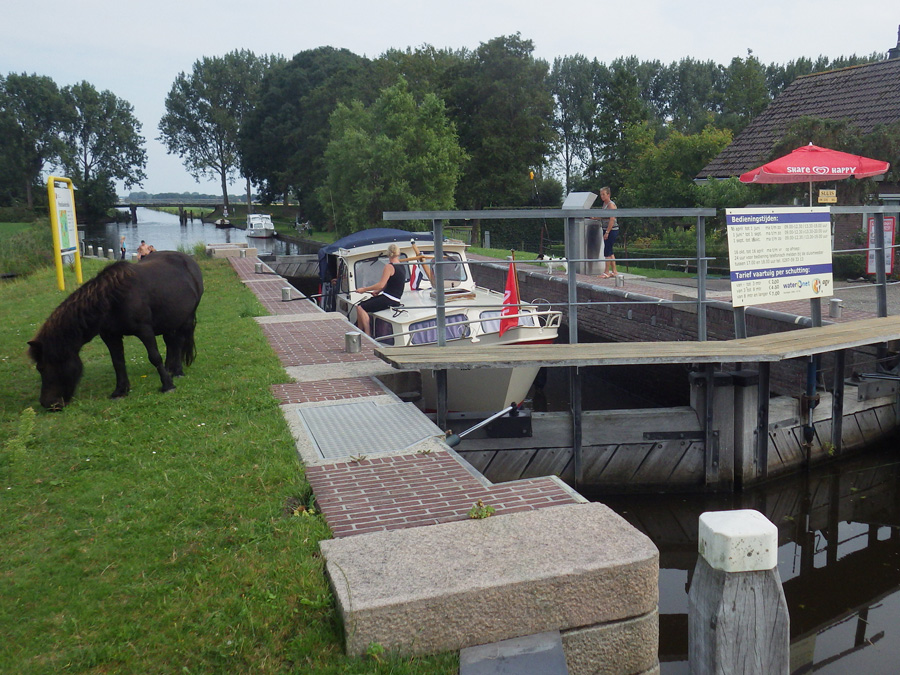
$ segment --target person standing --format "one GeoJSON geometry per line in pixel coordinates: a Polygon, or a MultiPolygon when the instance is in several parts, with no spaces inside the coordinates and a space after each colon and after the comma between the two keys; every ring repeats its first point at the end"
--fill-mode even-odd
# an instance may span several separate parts
{"type": "Polygon", "coordinates": [[[137,252],[138,260],[140,260],[151,252],[150,248],[143,239],[138,247],[137,252]]]}
{"type": "Polygon", "coordinates": [[[123,234],[120,238],[120,260],[125,260],[126,253],[126,249],[125,242],[126,237],[123,234]]]}
{"type": "MultiPolygon", "coordinates": [[[[599,278],[611,278],[617,276],[617,271],[613,248],[618,236],[618,223],[615,217],[601,219],[601,226],[603,230],[604,250],[604,256],[607,261],[607,269],[599,278]]],[[[603,204],[602,209],[617,209],[616,205],[611,199],[610,187],[605,186],[601,188],[599,195],[603,204]]]]}
{"type": "Polygon", "coordinates": [[[384,266],[381,277],[376,284],[356,289],[356,293],[370,293],[374,296],[358,304],[357,309],[357,324],[362,331],[371,336],[369,313],[399,305],[405,284],[405,276],[402,270],[395,265],[399,262],[399,248],[396,244],[392,244],[387,248],[388,263],[384,266]]]}

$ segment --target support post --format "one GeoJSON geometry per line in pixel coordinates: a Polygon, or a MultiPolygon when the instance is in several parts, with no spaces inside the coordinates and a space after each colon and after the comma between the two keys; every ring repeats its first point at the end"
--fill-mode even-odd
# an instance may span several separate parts
{"type": "MultiPolygon", "coordinates": [[[[580,372],[577,367],[569,367],[570,408],[572,428],[573,450],[573,457],[576,487],[583,483],[583,467],[582,444],[583,437],[582,418],[582,381],[580,372]]],[[[571,262],[567,265],[569,344],[578,344],[578,321],[576,265],[572,264],[573,252],[578,246],[577,222],[575,218],[566,218],[565,241],[566,258],[571,262]]]]}
{"type": "Polygon", "coordinates": [[[698,675],[725,673],[739,675],[754,674],[777,675],[790,673],[789,614],[777,567],[778,529],[764,516],[754,509],[703,513],[699,520],[699,557],[695,567],[689,594],[689,663],[691,672],[698,675]]]}
{"type": "Polygon", "coordinates": [[[759,376],[757,410],[756,452],[757,478],[766,479],[768,475],[768,440],[770,381],[770,364],[762,361],[759,365],[759,376]]]}
{"type": "Polygon", "coordinates": [[[844,370],[845,366],[846,350],[839,350],[834,353],[834,372],[832,392],[832,429],[831,442],[835,453],[838,457],[842,451],[842,429],[844,402],[844,370]]]}

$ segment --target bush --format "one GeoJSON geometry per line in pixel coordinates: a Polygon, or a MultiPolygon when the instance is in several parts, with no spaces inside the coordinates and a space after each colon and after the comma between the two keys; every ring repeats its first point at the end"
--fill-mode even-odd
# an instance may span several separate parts
{"type": "Polygon", "coordinates": [[[35,209],[24,206],[12,206],[8,207],[0,207],[0,222],[17,223],[34,222],[39,217],[35,209]]]}
{"type": "Polygon", "coordinates": [[[8,274],[21,275],[29,273],[39,268],[53,263],[53,253],[52,232],[47,218],[43,218],[22,231],[0,238],[0,274],[8,274]]]}

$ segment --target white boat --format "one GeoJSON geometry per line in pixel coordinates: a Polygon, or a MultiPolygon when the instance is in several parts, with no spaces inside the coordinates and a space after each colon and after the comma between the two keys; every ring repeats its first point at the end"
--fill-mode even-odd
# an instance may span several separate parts
{"type": "MultiPolygon", "coordinates": [[[[371,326],[375,339],[385,346],[404,346],[412,349],[437,343],[436,292],[433,286],[434,270],[423,269],[422,260],[433,262],[433,234],[380,228],[360,231],[319,250],[319,272],[323,288],[331,291],[321,296],[325,310],[338,311],[354,321],[356,305],[371,295],[357,293],[355,289],[372,285],[379,281],[388,258],[386,250],[390,243],[397,244],[406,282],[400,306],[372,313],[371,326]]],[[[442,270],[445,290],[445,341],[455,346],[470,345],[474,348],[500,348],[514,344],[546,344],[556,341],[561,314],[544,301],[525,303],[506,317],[517,322],[500,335],[504,294],[475,285],[466,255],[467,245],[460,241],[444,240],[443,245],[445,263],[442,270]]],[[[450,411],[483,412],[497,411],[524,400],[538,372],[538,368],[448,370],[448,407],[450,411]]],[[[433,373],[422,372],[422,405],[427,410],[436,410],[436,387],[433,373]]]]}
{"type": "Polygon", "coordinates": [[[274,237],[276,233],[270,214],[261,214],[251,213],[247,217],[246,237],[267,238],[274,237]]]}

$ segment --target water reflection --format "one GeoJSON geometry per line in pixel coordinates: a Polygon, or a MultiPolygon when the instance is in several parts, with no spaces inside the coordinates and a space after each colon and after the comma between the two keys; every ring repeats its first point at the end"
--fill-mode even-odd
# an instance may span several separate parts
{"type": "MultiPolygon", "coordinates": [[[[113,223],[84,226],[85,240],[86,245],[119,251],[120,237],[125,235],[125,244],[128,258],[136,251],[141,239],[161,250],[176,250],[180,247],[191,251],[196,244],[229,243],[237,243],[248,242],[244,229],[228,228],[218,228],[212,223],[206,224],[196,217],[182,226],[177,215],[165,213],[145,208],[137,208],[138,224],[113,223]]],[[[251,246],[255,246],[261,254],[291,255],[291,244],[277,239],[250,238],[251,246]]]]}
{"type": "Polygon", "coordinates": [[[688,590],[696,561],[698,517],[703,511],[746,508],[758,509],[779,527],[779,569],[790,613],[791,631],[791,673],[845,673],[850,672],[893,673],[900,662],[900,461],[895,440],[868,456],[731,496],[652,496],[599,498],[651,538],[660,550],[660,658],[663,674],[688,673],[688,590]]]}

